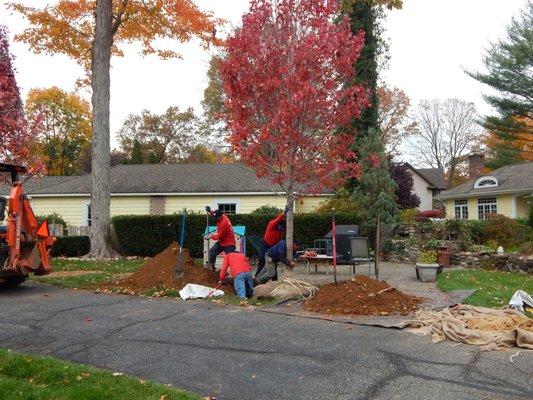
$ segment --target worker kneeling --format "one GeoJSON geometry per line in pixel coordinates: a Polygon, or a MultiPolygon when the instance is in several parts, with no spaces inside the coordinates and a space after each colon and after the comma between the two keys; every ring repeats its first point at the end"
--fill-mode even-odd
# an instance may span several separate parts
{"type": "Polygon", "coordinates": [[[230,269],[230,273],[233,280],[234,289],[237,296],[244,299],[252,297],[254,285],[251,271],[251,267],[245,255],[237,251],[229,253],[225,255],[219,279],[221,284],[225,280],[228,268],[230,269]]]}
{"type": "MultiPolygon", "coordinates": [[[[260,273],[256,276],[256,280],[258,284],[263,284],[274,278],[277,274],[277,266],[280,261],[292,270],[296,264],[292,261],[287,259],[287,246],[285,240],[282,240],[267,250],[265,254],[265,266],[260,273]]],[[[300,245],[298,242],[293,242],[293,250],[295,251],[299,249],[300,245]]]]}

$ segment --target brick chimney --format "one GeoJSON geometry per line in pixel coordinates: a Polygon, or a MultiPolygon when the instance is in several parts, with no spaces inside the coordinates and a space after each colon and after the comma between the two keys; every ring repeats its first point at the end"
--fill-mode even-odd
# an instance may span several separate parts
{"type": "Polygon", "coordinates": [[[484,166],[484,155],[482,154],[471,154],[468,159],[469,161],[469,178],[470,180],[475,179],[483,174],[484,166]]]}

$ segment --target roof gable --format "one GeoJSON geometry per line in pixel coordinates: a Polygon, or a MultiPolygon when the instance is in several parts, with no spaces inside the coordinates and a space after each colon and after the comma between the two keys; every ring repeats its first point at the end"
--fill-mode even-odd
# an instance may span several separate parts
{"type": "Polygon", "coordinates": [[[518,164],[505,166],[496,170],[489,174],[480,176],[463,184],[449,190],[442,192],[440,197],[443,198],[472,195],[503,192],[533,191],[533,162],[525,162],[518,164]],[[493,177],[497,180],[498,186],[475,187],[474,183],[482,176],[493,177]]]}

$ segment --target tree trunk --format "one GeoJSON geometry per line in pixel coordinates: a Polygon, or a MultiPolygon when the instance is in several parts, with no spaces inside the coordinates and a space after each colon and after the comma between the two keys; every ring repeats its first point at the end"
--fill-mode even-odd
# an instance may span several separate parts
{"type": "Polygon", "coordinates": [[[294,200],[294,195],[292,189],[287,193],[287,203],[288,211],[286,215],[286,236],[287,252],[287,256],[288,260],[293,260],[293,250],[294,228],[294,212],[293,208],[294,200]]]}
{"type": "Polygon", "coordinates": [[[109,238],[110,232],[110,148],[110,68],[111,50],[113,38],[112,25],[112,0],[97,0],[95,35],[92,50],[92,63],[91,67],[92,77],[92,104],[93,110],[92,127],[93,131],[92,152],[91,206],[91,257],[100,258],[112,257],[115,253],[111,247],[109,238]]]}
{"type": "Polygon", "coordinates": [[[379,257],[380,249],[380,217],[379,212],[376,219],[375,244],[375,273],[376,279],[379,279],[379,273],[380,261],[379,257]]]}

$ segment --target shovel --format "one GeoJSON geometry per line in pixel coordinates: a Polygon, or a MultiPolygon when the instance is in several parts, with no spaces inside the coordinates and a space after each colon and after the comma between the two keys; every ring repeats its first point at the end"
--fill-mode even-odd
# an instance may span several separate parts
{"type": "Polygon", "coordinates": [[[185,242],[185,230],[187,215],[185,210],[182,214],[181,229],[180,244],[180,248],[178,256],[177,263],[175,271],[176,277],[179,277],[183,276],[183,249],[185,242]]]}
{"type": "MultiPolygon", "coordinates": [[[[209,236],[209,216],[211,211],[211,207],[210,206],[206,206],[205,208],[206,212],[206,224],[205,235],[208,236],[209,236]]],[[[210,245],[209,247],[210,243],[208,238],[207,241],[207,252],[209,255],[210,245]]],[[[204,268],[207,268],[208,264],[208,260],[206,260],[205,263],[204,268]]]]}
{"type": "Polygon", "coordinates": [[[206,298],[210,298],[215,293],[222,285],[222,283],[220,283],[211,291],[210,291],[206,298]]]}

